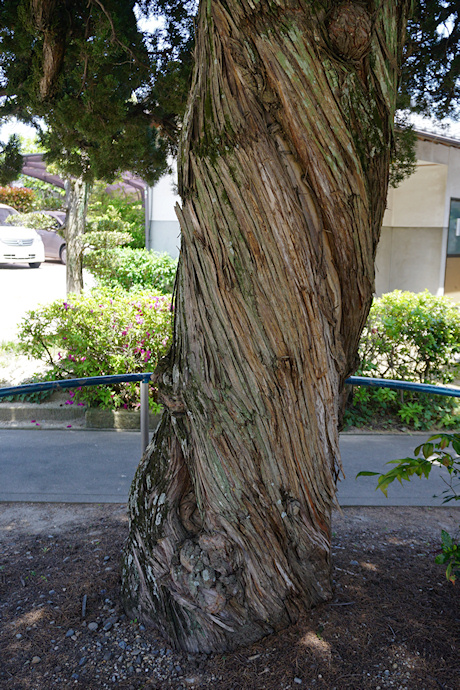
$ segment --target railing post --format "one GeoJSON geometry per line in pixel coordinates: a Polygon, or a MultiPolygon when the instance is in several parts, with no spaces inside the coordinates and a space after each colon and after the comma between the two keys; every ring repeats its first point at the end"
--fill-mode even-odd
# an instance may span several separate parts
{"type": "Polygon", "coordinates": [[[150,375],[147,376],[140,382],[140,422],[142,454],[145,451],[149,442],[149,389],[150,375]]]}

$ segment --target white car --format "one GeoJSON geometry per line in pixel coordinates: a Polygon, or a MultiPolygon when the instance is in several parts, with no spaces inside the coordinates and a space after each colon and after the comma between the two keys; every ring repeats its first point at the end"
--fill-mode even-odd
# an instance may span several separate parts
{"type": "Polygon", "coordinates": [[[5,264],[28,263],[31,268],[38,268],[45,259],[45,254],[43,241],[35,230],[26,227],[10,225],[8,223],[8,216],[15,215],[18,213],[14,208],[4,204],[0,204],[0,264],[5,264]]]}

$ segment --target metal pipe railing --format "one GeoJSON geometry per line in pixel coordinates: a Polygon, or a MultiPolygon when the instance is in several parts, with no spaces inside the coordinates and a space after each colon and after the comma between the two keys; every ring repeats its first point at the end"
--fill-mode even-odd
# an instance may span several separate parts
{"type": "Polygon", "coordinates": [[[346,379],[345,384],[369,387],[392,388],[392,389],[413,391],[444,396],[460,397],[460,389],[443,386],[439,386],[431,384],[424,384],[412,382],[357,376],[352,376],[346,379]]]}
{"type": "MultiPolygon", "coordinates": [[[[140,424],[142,452],[144,452],[148,444],[149,428],[148,386],[151,380],[152,372],[135,374],[108,375],[73,379],[67,379],[0,388],[0,398],[12,395],[20,395],[49,390],[62,390],[84,386],[107,385],[118,383],[141,382],[140,402],[140,424]]],[[[413,391],[444,396],[460,397],[460,389],[437,385],[358,376],[352,376],[346,379],[345,384],[369,387],[377,387],[413,391]]]]}
{"type": "Polygon", "coordinates": [[[107,375],[71,379],[67,379],[0,388],[0,398],[6,397],[12,395],[20,395],[50,390],[62,390],[79,387],[101,385],[109,385],[119,383],[140,382],[141,393],[140,396],[140,425],[142,452],[144,452],[148,444],[149,432],[149,416],[148,393],[148,386],[152,376],[152,372],[135,374],[107,375]]]}

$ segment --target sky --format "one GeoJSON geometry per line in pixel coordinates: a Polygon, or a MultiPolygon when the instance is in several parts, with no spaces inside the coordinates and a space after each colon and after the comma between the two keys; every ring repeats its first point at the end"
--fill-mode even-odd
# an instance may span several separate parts
{"type": "Polygon", "coordinates": [[[15,118],[0,126],[0,139],[4,144],[12,134],[16,134],[22,136],[26,138],[35,138],[36,132],[34,128],[28,125],[26,125],[18,121],[15,118]]]}

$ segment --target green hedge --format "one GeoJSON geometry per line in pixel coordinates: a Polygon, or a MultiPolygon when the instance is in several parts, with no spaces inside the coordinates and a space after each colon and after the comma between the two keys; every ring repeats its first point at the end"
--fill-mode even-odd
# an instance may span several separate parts
{"type": "Polygon", "coordinates": [[[112,249],[91,251],[85,257],[85,265],[95,277],[98,283],[102,286],[114,287],[119,286],[127,290],[143,288],[157,290],[163,293],[170,293],[173,288],[177,265],[177,260],[173,259],[167,254],[160,254],[143,249],[134,249],[127,247],[118,247],[112,249]]]}
{"type": "MultiPolygon", "coordinates": [[[[358,374],[367,376],[427,383],[450,384],[459,374],[458,357],[460,353],[460,313],[458,308],[448,297],[435,297],[427,291],[417,294],[398,290],[374,300],[360,343],[359,350],[361,364],[358,374]]],[[[344,420],[346,426],[362,426],[402,424],[420,429],[460,426],[457,399],[409,392],[398,392],[387,389],[368,389],[355,387],[350,397],[344,420]]]]}

